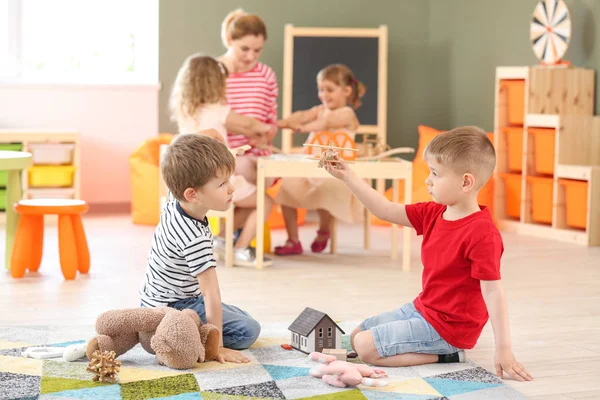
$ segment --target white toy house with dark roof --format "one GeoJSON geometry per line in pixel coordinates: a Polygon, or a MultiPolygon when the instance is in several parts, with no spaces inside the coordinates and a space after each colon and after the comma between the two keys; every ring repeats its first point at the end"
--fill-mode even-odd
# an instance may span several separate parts
{"type": "Polygon", "coordinates": [[[327,348],[338,349],[342,347],[342,337],[345,332],[325,313],[307,307],[288,328],[291,332],[291,346],[296,349],[307,354],[315,351],[320,352],[327,348]]]}

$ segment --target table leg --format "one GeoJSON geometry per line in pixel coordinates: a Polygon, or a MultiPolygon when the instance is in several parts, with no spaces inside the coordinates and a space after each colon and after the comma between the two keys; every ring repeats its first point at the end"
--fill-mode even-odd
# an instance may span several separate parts
{"type": "Polygon", "coordinates": [[[265,177],[264,166],[259,158],[257,168],[257,188],[256,192],[257,198],[257,205],[256,209],[257,213],[256,224],[256,269],[263,269],[264,253],[264,217],[265,209],[264,211],[265,203],[265,177]]]}
{"type": "Polygon", "coordinates": [[[5,266],[6,269],[10,269],[10,264],[15,236],[19,222],[19,216],[14,209],[14,204],[21,200],[22,193],[20,177],[20,170],[8,170],[7,173],[6,200],[6,233],[5,266]]]}

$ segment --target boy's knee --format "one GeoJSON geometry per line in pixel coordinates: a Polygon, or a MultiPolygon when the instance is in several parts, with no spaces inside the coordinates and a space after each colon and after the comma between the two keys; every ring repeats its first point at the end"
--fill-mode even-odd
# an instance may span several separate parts
{"type": "Polygon", "coordinates": [[[237,327],[238,331],[236,336],[231,338],[230,343],[227,343],[226,347],[236,350],[241,350],[249,348],[257,339],[259,337],[261,330],[261,326],[255,319],[249,318],[244,321],[243,327],[237,327]]]}
{"type": "Polygon", "coordinates": [[[356,351],[355,345],[354,344],[354,340],[357,334],[361,332],[362,332],[362,330],[360,326],[358,326],[351,332],[350,339],[350,343],[353,350],[356,351]]]}
{"type": "Polygon", "coordinates": [[[379,354],[375,345],[373,337],[371,331],[367,330],[368,331],[356,332],[354,339],[354,349],[359,357],[363,362],[369,363],[373,363],[377,360],[381,358],[379,354]]]}

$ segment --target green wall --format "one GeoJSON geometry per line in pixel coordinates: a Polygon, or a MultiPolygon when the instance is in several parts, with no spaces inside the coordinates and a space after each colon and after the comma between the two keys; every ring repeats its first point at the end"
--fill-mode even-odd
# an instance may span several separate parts
{"type": "MultiPolygon", "coordinates": [[[[528,41],[530,17],[538,0],[456,0],[452,1],[430,0],[429,38],[430,52],[439,53],[438,61],[442,63],[438,68],[434,83],[441,98],[435,111],[440,113],[438,128],[447,128],[463,125],[479,125],[487,131],[493,130],[494,90],[495,67],[500,66],[522,66],[539,64],[528,41]]],[[[596,39],[600,33],[600,0],[566,0],[571,15],[572,23],[572,38],[564,58],[576,66],[600,70],[600,41],[596,39]]],[[[597,102],[595,114],[600,114],[600,108],[597,102]]]]}
{"type": "MultiPolygon", "coordinates": [[[[388,82],[388,140],[393,147],[418,145],[417,125],[425,124],[444,129],[459,125],[476,124],[489,131],[493,128],[494,75],[496,66],[531,65],[538,63],[528,43],[530,17],[537,0],[301,0],[160,0],[159,77],[161,84],[159,124],[161,132],[175,132],[176,128],[169,119],[167,104],[170,89],[179,66],[189,54],[200,51],[216,56],[224,51],[220,38],[220,22],[229,11],[241,6],[246,10],[260,15],[267,25],[269,38],[261,60],[275,69],[281,88],[282,78],[284,25],[336,27],[376,27],[385,23],[389,31],[388,82]]],[[[573,36],[566,58],[575,65],[600,69],[600,41],[593,40],[600,34],[600,0],[567,0],[573,22],[573,36]]]]}

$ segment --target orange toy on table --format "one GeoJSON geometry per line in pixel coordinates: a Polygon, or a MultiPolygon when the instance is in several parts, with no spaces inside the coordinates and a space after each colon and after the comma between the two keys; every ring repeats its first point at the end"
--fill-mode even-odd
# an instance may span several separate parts
{"type": "Polygon", "coordinates": [[[32,272],[38,271],[42,258],[44,227],[44,215],[53,214],[58,214],[58,230],[59,254],[62,272],[65,279],[70,280],[75,278],[77,271],[81,273],[88,273],[90,266],[90,257],[86,237],[80,215],[88,210],[87,202],[81,200],[61,199],[39,199],[37,200],[21,200],[15,205],[15,209],[21,216],[14,243],[11,264],[11,274],[13,278],[20,278],[24,276],[26,269],[32,272]]]}
{"type": "MultiPolygon", "coordinates": [[[[326,147],[331,146],[356,150],[356,145],[353,139],[346,132],[338,131],[336,132],[322,131],[316,133],[311,140],[308,141],[305,145],[305,153],[318,157],[320,156],[322,152],[326,150],[326,147]]],[[[356,159],[357,153],[356,151],[346,150],[342,150],[339,155],[345,160],[351,161],[356,159]]]]}

